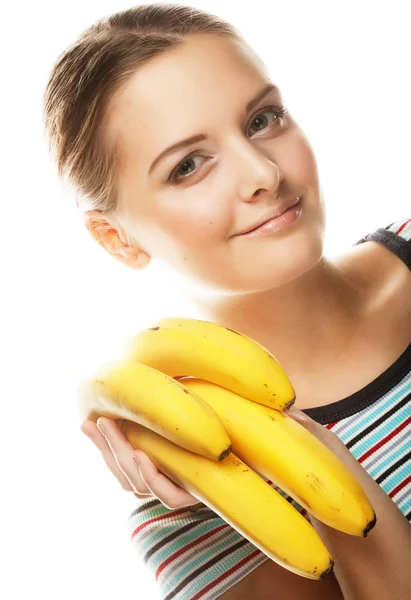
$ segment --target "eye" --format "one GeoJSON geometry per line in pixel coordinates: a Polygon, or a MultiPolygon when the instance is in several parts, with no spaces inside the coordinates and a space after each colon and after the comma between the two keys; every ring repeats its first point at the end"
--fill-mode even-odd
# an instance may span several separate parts
{"type": "Polygon", "coordinates": [[[190,169],[190,165],[195,164],[195,158],[201,158],[206,159],[211,158],[211,156],[198,154],[199,152],[195,151],[189,155],[181,162],[177,166],[172,172],[169,177],[167,183],[172,183],[177,182],[181,179],[188,179],[195,170],[190,169]]]}
{"type": "Polygon", "coordinates": [[[252,123],[260,122],[263,125],[256,131],[261,131],[274,124],[276,125],[280,123],[281,120],[285,117],[288,112],[289,111],[282,106],[273,106],[265,109],[254,117],[253,118],[252,123]],[[274,115],[274,119],[271,120],[261,116],[265,114],[269,114],[274,115]],[[268,121],[268,125],[264,124],[268,121]]]}

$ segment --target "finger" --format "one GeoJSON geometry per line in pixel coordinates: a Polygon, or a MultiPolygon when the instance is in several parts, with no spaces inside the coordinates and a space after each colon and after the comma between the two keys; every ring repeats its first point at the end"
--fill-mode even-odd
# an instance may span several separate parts
{"type": "Polygon", "coordinates": [[[340,438],[331,430],[316,421],[299,409],[294,406],[286,411],[286,414],[292,418],[305,428],[310,433],[313,435],[333,452],[337,449],[344,445],[340,438]]]}
{"type": "Polygon", "coordinates": [[[135,449],[126,438],[120,428],[124,420],[115,420],[104,417],[100,417],[97,422],[97,426],[105,437],[112,456],[118,468],[127,481],[132,490],[136,495],[144,497],[151,496],[152,492],[147,487],[141,476],[140,470],[133,460],[132,456],[135,449]]]}
{"type": "Polygon", "coordinates": [[[291,417],[300,422],[301,421],[306,421],[308,418],[306,414],[301,410],[299,409],[294,405],[292,407],[285,411],[284,410],[284,414],[291,417]]]}
{"type": "Polygon", "coordinates": [[[293,406],[284,413],[289,416],[305,427],[307,429],[311,431],[324,428],[323,426],[314,420],[306,414],[301,410],[294,406],[293,406]]]}
{"type": "MultiPolygon", "coordinates": [[[[135,491],[129,480],[120,468],[105,436],[101,433],[96,424],[90,420],[85,420],[80,427],[81,431],[91,440],[101,453],[106,465],[116,478],[125,491],[135,491]]],[[[148,491],[141,480],[141,487],[140,492],[148,491]]]]}
{"type": "Polygon", "coordinates": [[[112,455],[111,450],[106,438],[103,434],[98,427],[95,422],[89,420],[85,420],[81,426],[81,431],[88,437],[89,437],[103,455],[105,457],[112,455]]]}
{"type": "Polygon", "coordinates": [[[167,508],[172,509],[180,508],[200,503],[198,499],[176,484],[168,477],[159,471],[148,455],[140,450],[136,450],[134,453],[139,466],[142,479],[147,487],[167,508]]]}

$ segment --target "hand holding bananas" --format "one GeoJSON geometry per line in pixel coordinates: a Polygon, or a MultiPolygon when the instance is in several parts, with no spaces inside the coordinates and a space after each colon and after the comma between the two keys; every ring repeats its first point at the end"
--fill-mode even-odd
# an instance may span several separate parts
{"type": "Polygon", "coordinates": [[[365,536],[375,524],[375,513],[361,486],[329,445],[334,434],[320,426],[312,433],[285,412],[295,402],[295,391],[278,361],[260,344],[241,334],[214,323],[190,319],[168,318],[160,321],[157,326],[138,333],[127,342],[122,360],[110,364],[80,386],[79,405],[83,418],[94,420],[101,416],[125,420],[121,429],[132,447],[143,450],[159,470],[187,492],[208,506],[274,561],[295,573],[311,579],[322,579],[332,570],[333,562],[328,550],[311,524],[274,489],[267,484],[260,475],[267,477],[321,521],[334,528],[352,535],[365,536]]]}

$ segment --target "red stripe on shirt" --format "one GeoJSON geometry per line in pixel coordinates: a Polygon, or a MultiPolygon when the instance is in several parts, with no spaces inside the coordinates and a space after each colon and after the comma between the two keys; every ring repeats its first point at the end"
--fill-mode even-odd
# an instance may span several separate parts
{"type": "Polygon", "coordinates": [[[398,234],[404,229],[407,224],[411,222],[411,219],[409,219],[403,223],[395,233],[398,234]]]}
{"type": "Polygon", "coordinates": [[[159,565],[155,573],[155,578],[157,579],[166,566],[171,562],[177,558],[182,554],[188,550],[199,544],[203,541],[212,536],[222,529],[229,527],[228,523],[221,525],[214,529],[206,533],[195,539],[191,542],[176,551],[171,555],[164,561],[159,565]]]}
{"type": "Polygon", "coordinates": [[[411,417],[409,417],[395,429],[382,439],[376,444],[362,455],[357,461],[361,463],[371,455],[377,450],[398,434],[406,426],[411,423],[411,417]]]}
{"type": "Polygon", "coordinates": [[[393,498],[397,493],[409,483],[411,483],[411,475],[410,475],[401,482],[389,493],[389,497],[393,498]]]}
{"type": "Polygon", "coordinates": [[[252,559],[262,552],[258,549],[252,553],[248,556],[244,558],[238,563],[223,573],[219,576],[213,581],[208,584],[203,589],[193,596],[192,595],[191,600],[198,600],[208,591],[216,586],[222,581],[233,573],[237,571],[252,559]]]}
{"type": "MultiPolygon", "coordinates": [[[[140,525],[132,532],[131,539],[133,539],[137,533],[138,533],[147,526],[154,522],[156,522],[164,520],[170,517],[168,513],[157,517],[155,517],[145,522],[140,525]]],[[[172,518],[182,513],[187,512],[187,507],[182,508],[177,510],[173,510],[172,518]]]]}

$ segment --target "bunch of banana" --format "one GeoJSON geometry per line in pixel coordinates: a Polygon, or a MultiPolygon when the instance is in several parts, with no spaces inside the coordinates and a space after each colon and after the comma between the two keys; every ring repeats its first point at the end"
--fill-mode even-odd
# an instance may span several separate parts
{"type": "Polygon", "coordinates": [[[352,535],[365,536],[376,522],[374,511],[358,482],[335,455],[301,425],[283,412],[295,401],[295,391],[277,360],[262,346],[246,336],[214,323],[189,319],[170,318],[162,320],[154,327],[139,333],[128,340],[123,359],[107,366],[79,387],[79,404],[82,418],[96,420],[100,416],[126,420],[123,424],[123,433],[133,447],[144,450],[160,471],[212,509],[275,562],[306,578],[322,579],[332,570],[333,560],[313,526],[288,502],[258,475],[264,475],[297,501],[319,520],[352,535]]]}
{"type": "Polygon", "coordinates": [[[274,561],[293,572],[310,579],[322,579],[331,572],[334,564],[329,552],[311,524],[273,488],[266,484],[262,478],[231,452],[231,441],[217,415],[207,402],[186,386],[167,375],[143,364],[119,361],[108,364],[93,377],[79,385],[79,408],[82,419],[87,418],[96,421],[101,415],[116,419],[126,419],[122,425],[122,431],[132,446],[144,450],[160,471],[207,505],[274,561]]]}

